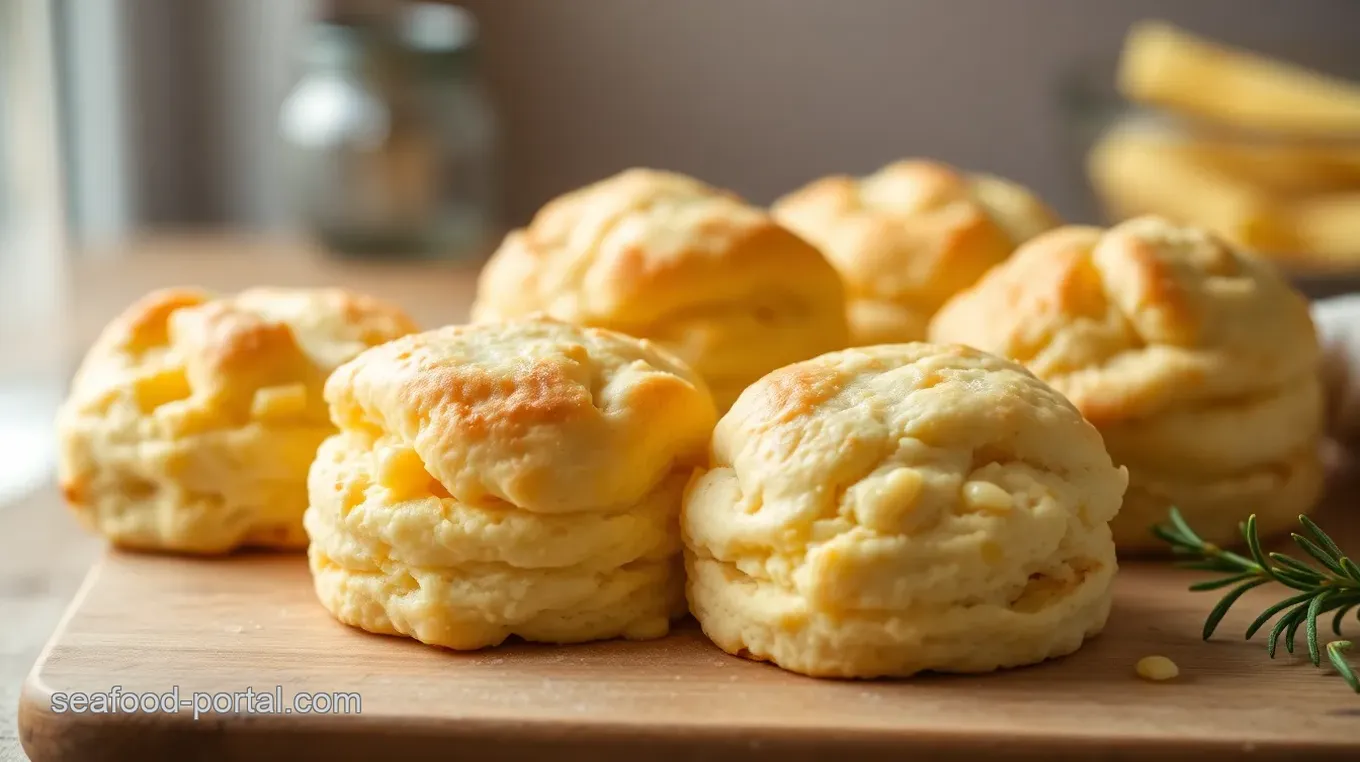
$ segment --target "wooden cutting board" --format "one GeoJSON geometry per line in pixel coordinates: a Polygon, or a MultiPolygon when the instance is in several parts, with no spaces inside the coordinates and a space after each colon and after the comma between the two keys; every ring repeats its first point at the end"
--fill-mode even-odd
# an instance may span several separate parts
{"type": "MultiPolygon", "coordinates": [[[[314,601],[304,558],[290,555],[245,555],[206,561],[111,552],[96,564],[25,685],[19,723],[24,747],[36,762],[120,760],[467,759],[640,760],[814,760],[842,754],[855,760],[1019,758],[1216,759],[1360,759],[1360,699],[1329,668],[1313,668],[1304,655],[1268,660],[1262,641],[1242,642],[1244,627],[1276,594],[1268,589],[1247,597],[1208,644],[1198,637],[1204,616],[1217,598],[1184,590],[1201,575],[1156,563],[1123,563],[1108,630],[1070,657],[1027,668],[980,676],[930,676],[904,681],[819,681],[729,656],[707,642],[692,621],[663,641],[554,647],[516,644],[473,654],[447,652],[402,639],[370,635],[338,624],[314,601]],[[247,688],[279,696],[275,709],[289,709],[299,693],[359,694],[358,713],[193,714],[194,694],[243,693],[247,688]],[[74,692],[107,693],[115,685],[125,693],[171,693],[190,703],[174,712],[97,714],[54,711],[53,703],[74,692]],[[1162,653],[1180,664],[1180,678],[1152,684],[1134,676],[1137,659],[1162,653]]],[[[1321,520],[1344,546],[1360,547],[1360,524],[1342,504],[1322,513],[1321,520]]],[[[1353,619],[1347,634],[1360,641],[1353,619]]]]}

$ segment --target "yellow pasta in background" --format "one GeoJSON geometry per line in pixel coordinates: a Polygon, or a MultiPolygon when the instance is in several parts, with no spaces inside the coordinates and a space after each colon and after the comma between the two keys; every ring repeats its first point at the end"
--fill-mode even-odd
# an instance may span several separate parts
{"type": "Polygon", "coordinates": [[[1313,72],[1304,68],[1213,43],[1160,22],[1146,22],[1135,26],[1128,36],[1118,76],[1120,91],[1131,100],[1154,104],[1243,127],[1289,133],[1360,133],[1360,86],[1313,72]]]}

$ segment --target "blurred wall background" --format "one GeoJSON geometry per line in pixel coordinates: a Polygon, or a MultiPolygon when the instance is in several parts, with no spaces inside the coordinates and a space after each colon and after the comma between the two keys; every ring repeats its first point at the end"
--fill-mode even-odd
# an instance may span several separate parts
{"type": "MultiPolygon", "coordinates": [[[[1360,3],[1353,0],[692,0],[665,3],[630,0],[466,0],[482,26],[482,68],[503,119],[505,209],[510,223],[521,222],[549,197],[628,166],[649,165],[682,170],[764,202],[816,176],[836,171],[863,173],[899,156],[926,155],[1029,182],[1067,216],[1082,218],[1090,213],[1055,91],[1064,75],[1112,59],[1130,22],[1159,17],[1219,39],[1327,66],[1341,49],[1360,67],[1360,3]]],[[[279,102],[296,76],[297,37],[313,8],[310,0],[59,0],[65,69],[82,81],[68,87],[73,221],[86,236],[114,235],[143,226],[284,226],[288,220],[277,175],[276,113],[279,102]]]]}

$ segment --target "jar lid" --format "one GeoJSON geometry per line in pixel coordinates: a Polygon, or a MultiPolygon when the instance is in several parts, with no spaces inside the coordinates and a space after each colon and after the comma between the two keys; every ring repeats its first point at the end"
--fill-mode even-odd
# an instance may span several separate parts
{"type": "Polygon", "coordinates": [[[433,3],[413,3],[403,8],[398,25],[400,38],[406,47],[420,54],[445,54],[463,51],[474,46],[478,32],[477,22],[471,13],[458,6],[433,3]]]}
{"type": "Polygon", "coordinates": [[[384,46],[380,29],[350,22],[321,21],[312,23],[306,43],[302,49],[302,59],[310,66],[320,68],[334,68],[351,66],[370,57],[384,46]]]}

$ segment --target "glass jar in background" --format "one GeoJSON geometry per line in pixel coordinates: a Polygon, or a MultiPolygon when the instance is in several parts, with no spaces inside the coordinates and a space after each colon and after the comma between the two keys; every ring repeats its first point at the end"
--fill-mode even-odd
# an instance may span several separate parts
{"type": "Polygon", "coordinates": [[[300,223],[331,251],[351,256],[477,259],[488,254],[498,232],[497,214],[496,119],[475,68],[476,23],[469,13],[454,6],[418,3],[388,13],[326,18],[313,25],[304,47],[305,74],[281,106],[280,126],[288,158],[288,180],[300,223]]]}
{"type": "Polygon", "coordinates": [[[66,206],[63,195],[56,57],[52,47],[54,18],[48,3],[0,3],[0,171],[0,301],[0,514],[19,499],[51,482],[57,449],[55,414],[76,360],[69,338],[68,316],[66,206]]]}

